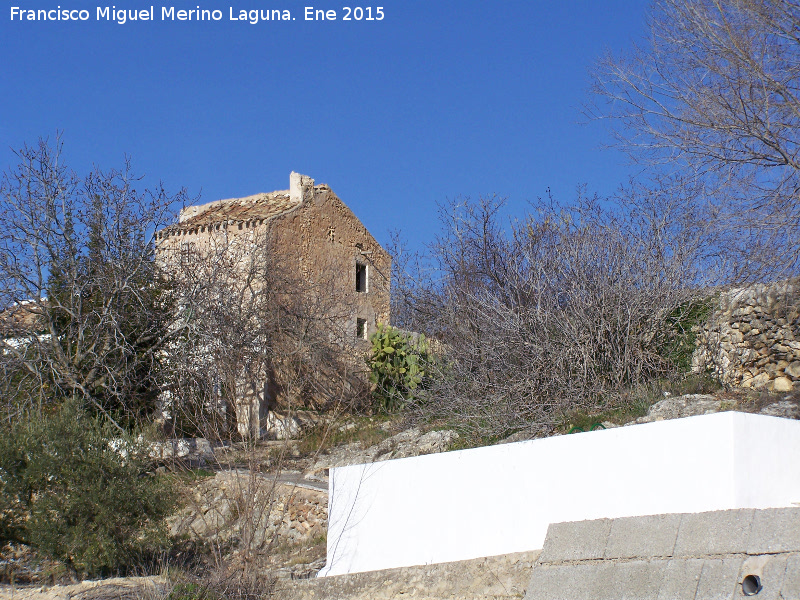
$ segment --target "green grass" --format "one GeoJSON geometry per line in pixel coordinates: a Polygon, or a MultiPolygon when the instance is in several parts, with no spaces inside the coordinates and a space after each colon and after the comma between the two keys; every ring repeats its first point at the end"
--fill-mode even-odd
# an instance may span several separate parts
{"type": "Polygon", "coordinates": [[[202,481],[202,480],[214,477],[216,473],[207,469],[201,468],[193,469],[181,469],[164,473],[156,473],[156,476],[163,477],[172,482],[182,487],[191,486],[202,481]]]}
{"type": "Polygon", "coordinates": [[[669,391],[672,395],[697,394],[713,394],[723,389],[722,384],[709,373],[702,373],[700,374],[690,374],[671,382],[667,382],[663,384],[664,391],[669,391]]]}
{"type": "Polygon", "coordinates": [[[204,586],[197,583],[190,582],[186,583],[179,583],[175,585],[166,600],[220,600],[221,597],[204,586]]]}
{"type": "Polygon", "coordinates": [[[567,433],[573,430],[590,431],[596,424],[608,421],[617,425],[623,425],[646,415],[653,404],[667,397],[691,394],[713,394],[722,390],[722,385],[707,373],[692,374],[669,380],[662,380],[624,391],[619,397],[610,402],[611,406],[593,411],[577,410],[565,413],[559,420],[557,430],[562,433],[567,433]]]}
{"type": "Polygon", "coordinates": [[[215,472],[199,467],[200,468],[191,469],[186,472],[186,477],[195,480],[201,480],[207,478],[216,476],[215,472]]]}

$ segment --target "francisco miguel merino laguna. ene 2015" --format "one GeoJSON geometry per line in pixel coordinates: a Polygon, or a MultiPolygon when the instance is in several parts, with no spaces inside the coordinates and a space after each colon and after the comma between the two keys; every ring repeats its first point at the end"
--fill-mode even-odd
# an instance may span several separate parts
{"type": "MultiPolygon", "coordinates": [[[[14,6],[10,8],[10,21],[87,21],[91,19],[91,12],[86,9],[71,9],[58,6],[54,9],[29,9],[14,6]]],[[[95,17],[96,21],[112,21],[122,24],[132,21],[154,21],[158,14],[154,6],[144,9],[119,9],[114,6],[97,6],[95,17]]],[[[173,6],[161,6],[160,11],[161,21],[221,21],[224,15],[220,9],[202,9],[198,6],[194,9],[177,9],[173,6]]],[[[229,20],[236,21],[246,21],[253,24],[263,21],[292,20],[291,11],[284,9],[239,10],[228,6],[229,20]]]]}

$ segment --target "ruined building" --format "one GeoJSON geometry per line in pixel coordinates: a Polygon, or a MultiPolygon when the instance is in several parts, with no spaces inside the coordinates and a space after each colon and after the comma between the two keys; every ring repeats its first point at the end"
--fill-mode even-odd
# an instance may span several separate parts
{"type": "MultiPolygon", "coordinates": [[[[316,185],[310,177],[291,172],[290,189],[212,202],[182,209],[177,223],[158,232],[156,238],[159,258],[173,269],[184,269],[202,261],[211,254],[236,248],[252,252],[265,252],[280,265],[286,293],[305,297],[300,298],[310,310],[320,313],[338,327],[335,345],[364,381],[363,355],[368,345],[366,341],[379,322],[389,323],[391,258],[353,213],[326,184],[316,185]]],[[[256,373],[243,381],[235,401],[239,431],[260,431],[270,409],[283,406],[290,401],[303,403],[305,399],[288,399],[286,387],[278,367],[270,373],[256,373]]]]}

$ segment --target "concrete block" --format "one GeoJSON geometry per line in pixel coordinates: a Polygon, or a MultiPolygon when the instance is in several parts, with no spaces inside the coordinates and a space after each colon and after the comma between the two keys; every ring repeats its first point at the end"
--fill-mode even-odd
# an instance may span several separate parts
{"type": "Polygon", "coordinates": [[[800,508],[778,508],[755,511],[748,546],[748,554],[756,555],[783,552],[800,552],[800,508]]]}
{"type": "Polygon", "coordinates": [[[784,600],[800,600],[800,555],[793,554],[787,556],[787,562],[783,582],[781,588],[781,598],[784,600]]]}
{"type": "Polygon", "coordinates": [[[534,567],[524,600],[619,600],[623,599],[656,600],[668,561],[659,561],[634,561],[617,563],[607,562],[597,562],[572,565],[541,565],[534,567]]]}
{"type": "Polygon", "coordinates": [[[743,559],[738,557],[722,559],[708,559],[704,561],[703,567],[697,589],[696,600],[731,600],[737,593],[738,583],[737,579],[743,559]]]}
{"type": "Polygon", "coordinates": [[[763,588],[758,594],[758,600],[780,600],[787,564],[787,557],[783,555],[765,555],[763,556],[752,556],[745,559],[742,564],[737,579],[737,597],[743,596],[741,584],[745,577],[749,575],[759,576],[763,588]]]}
{"type": "Polygon", "coordinates": [[[652,560],[654,561],[635,561],[616,563],[604,562],[598,571],[594,590],[593,600],[620,600],[625,599],[648,600],[657,600],[660,587],[669,561],[652,560]]]}
{"type": "Polygon", "coordinates": [[[554,562],[597,559],[603,558],[604,553],[612,523],[612,519],[600,519],[597,520],[551,524],[548,528],[547,534],[540,559],[541,563],[550,563],[554,562]]]}
{"type": "Polygon", "coordinates": [[[754,511],[753,509],[732,510],[700,513],[689,513],[682,515],[681,522],[675,546],[674,557],[686,557],[724,554],[743,553],[747,551],[754,511]]]}
{"type": "Polygon", "coordinates": [[[674,550],[682,514],[667,514],[636,517],[617,518],[613,520],[604,556],[606,558],[665,557],[671,557],[674,550]]]}
{"type": "Polygon", "coordinates": [[[658,593],[658,600],[695,600],[696,593],[703,566],[703,559],[673,559],[668,561],[658,593]]]}
{"type": "Polygon", "coordinates": [[[531,578],[526,590],[525,600],[594,600],[593,589],[597,579],[598,564],[587,563],[576,565],[535,565],[532,573],[531,578]]]}

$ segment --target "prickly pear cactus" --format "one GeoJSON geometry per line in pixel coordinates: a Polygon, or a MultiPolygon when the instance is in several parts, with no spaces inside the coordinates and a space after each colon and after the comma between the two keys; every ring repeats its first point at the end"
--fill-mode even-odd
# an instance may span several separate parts
{"type": "Polygon", "coordinates": [[[373,385],[373,395],[378,409],[388,411],[395,411],[401,409],[411,400],[416,398],[415,394],[424,384],[427,370],[431,360],[428,343],[423,334],[413,335],[387,325],[380,324],[376,332],[370,337],[371,353],[368,359],[370,370],[370,380],[373,385]]]}

